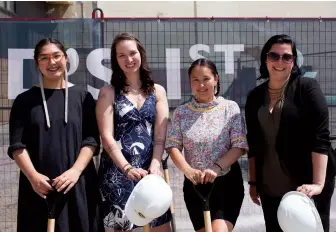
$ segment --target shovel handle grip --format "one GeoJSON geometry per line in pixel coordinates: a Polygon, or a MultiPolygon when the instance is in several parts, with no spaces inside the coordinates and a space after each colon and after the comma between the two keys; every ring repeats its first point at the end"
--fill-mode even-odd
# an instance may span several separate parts
{"type": "Polygon", "coordinates": [[[150,231],[150,227],[148,223],[147,225],[144,225],[143,230],[143,232],[149,232],[150,231]]]}
{"type": "Polygon", "coordinates": [[[205,228],[205,232],[212,232],[212,228],[211,219],[210,211],[205,211],[203,212],[204,220],[205,228]]]}
{"type": "Polygon", "coordinates": [[[47,232],[54,232],[55,230],[55,219],[48,219],[47,230],[47,232]]]}
{"type": "Polygon", "coordinates": [[[169,174],[168,169],[164,169],[164,177],[167,184],[170,185],[169,174]]]}

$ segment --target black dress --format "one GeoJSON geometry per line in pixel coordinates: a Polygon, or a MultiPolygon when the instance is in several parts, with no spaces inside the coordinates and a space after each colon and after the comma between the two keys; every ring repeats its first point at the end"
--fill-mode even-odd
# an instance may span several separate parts
{"type": "MultiPolygon", "coordinates": [[[[26,149],[37,172],[47,176],[51,179],[55,178],[73,166],[83,146],[97,146],[96,154],[99,149],[99,133],[95,116],[95,101],[90,93],[82,89],[75,87],[69,87],[68,114],[68,123],[64,121],[65,89],[44,89],[50,121],[50,128],[47,127],[40,88],[33,87],[27,91],[18,95],[13,104],[10,116],[10,145],[8,149],[8,154],[13,160],[13,152],[20,147],[26,149]]],[[[55,232],[98,232],[97,205],[100,198],[97,183],[97,174],[92,159],[74,187],[62,197],[57,206],[55,232]]],[[[48,213],[46,201],[35,193],[26,176],[20,172],[17,225],[17,232],[43,232],[47,230],[48,213]]]]}

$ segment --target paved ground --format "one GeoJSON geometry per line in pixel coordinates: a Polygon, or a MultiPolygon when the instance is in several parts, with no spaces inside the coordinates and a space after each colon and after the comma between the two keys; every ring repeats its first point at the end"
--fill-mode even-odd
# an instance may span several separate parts
{"type": "MultiPolygon", "coordinates": [[[[17,194],[17,185],[18,173],[15,163],[9,164],[9,159],[4,154],[5,149],[1,149],[0,164],[0,232],[15,232],[16,218],[17,194]]],[[[245,185],[245,199],[237,223],[237,225],[234,231],[237,232],[261,232],[265,231],[263,224],[264,223],[261,208],[252,203],[248,195],[248,187],[246,182],[245,185]]],[[[180,171],[178,171],[175,167],[171,166],[169,170],[171,185],[174,195],[174,202],[176,218],[177,231],[185,232],[189,232],[193,231],[185,206],[181,189],[182,187],[183,177],[180,171]]],[[[336,232],[336,194],[334,194],[331,213],[331,228],[330,232],[336,232]]]]}
{"type": "MultiPolygon", "coordinates": [[[[236,225],[235,232],[264,232],[264,221],[262,213],[261,208],[253,203],[250,199],[248,193],[248,186],[245,180],[245,196],[242,208],[236,225]]],[[[171,163],[169,171],[171,177],[172,176],[171,184],[174,194],[174,202],[176,210],[177,225],[178,231],[189,232],[194,231],[190,222],[183,200],[183,194],[181,189],[183,178],[182,174],[171,163]]],[[[332,198],[331,221],[331,228],[330,232],[336,232],[336,192],[332,198]]],[[[245,166],[243,161],[241,166],[244,167],[245,166]]],[[[242,171],[245,174],[246,169],[242,171]]]]}
{"type": "MultiPolygon", "coordinates": [[[[0,144],[0,232],[16,232],[16,212],[17,202],[18,180],[18,170],[15,163],[14,163],[6,156],[8,140],[6,135],[8,128],[0,126],[0,140],[2,144],[0,144]]],[[[184,204],[182,191],[183,175],[170,161],[169,164],[169,172],[171,185],[174,195],[174,203],[177,227],[177,231],[182,232],[189,232],[193,231],[192,226],[190,222],[189,217],[184,204]]],[[[264,222],[261,209],[260,207],[252,203],[248,195],[248,186],[245,181],[245,199],[234,232],[265,232],[263,224],[264,222]]],[[[330,232],[336,232],[336,193],[335,193],[332,200],[331,219],[331,228],[330,232]]],[[[246,181],[247,162],[246,157],[241,160],[241,165],[245,179],[246,181]]]]}
{"type": "MultiPolygon", "coordinates": [[[[18,173],[15,163],[9,164],[10,160],[5,155],[5,150],[3,147],[0,151],[1,152],[0,161],[0,232],[15,232],[17,199],[17,185],[18,173]]],[[[252,203],[248,195],[248,187],[245,181],[245,197],[239,218],[238,217],[237,225],[234,231],[237,232],[264,232],[263,219],[261,208],[252,203]]],[[[183,200],[182,190],[183,177],[180,171],[177,170],[174,166],[170,165],[169,171],[171,183],[174,195],[174,202],[176,218],[177,231],[185,232],[189,232],[193,231],[183,200]]],[[[331,228],[330,232],[336,232],[336,194],[334,194],[331,213],[331,228]]]]}

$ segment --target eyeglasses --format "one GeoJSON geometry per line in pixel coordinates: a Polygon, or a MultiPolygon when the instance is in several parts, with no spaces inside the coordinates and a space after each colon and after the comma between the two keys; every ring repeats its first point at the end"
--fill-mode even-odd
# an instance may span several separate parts
{"type": "Polygon", "coordinates": [[[56,62],[62,61],[60,60],[62,59],[64,55],[62,54],[56,54],[52,55],[48,54],[50,55],[42,55],[42,56],[38,58],[38,61],[42,63],[48,63],[52,59],[56,62]]]}
{"type": "Polygon", "coordinates": [[[281,58],[283,62],[289,64],[293,62],[294,60],[294,55],[285,53],[286,54],[281,55],[275,52],[271,52],[267,53],[267,58],[272,62],[276,62],[280,60],[281,58]]]}

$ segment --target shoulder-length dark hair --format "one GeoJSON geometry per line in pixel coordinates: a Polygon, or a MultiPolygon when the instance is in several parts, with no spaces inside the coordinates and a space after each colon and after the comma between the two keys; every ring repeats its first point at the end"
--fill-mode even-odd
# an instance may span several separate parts
{"type": "Polygon", "coordinates": [[[123,33],[116,36],[113,41],[111,48],[111,67],[113,72],[111,79],[111,84],[115,89],[118,94],[121,91],[127,92],[126,86],[128,85],[125,74],[120,67],[117,60],[116,49],[117,44],[122,41],[127,40],[131,40],[136,42],[138,51],[139,51],[141,58],[140,75],[141,85],[141,89],[145,94],[149,94],[153,93],[154,89],[154,82],[151,77],[151,72],[148,65],[147,60],[146,52],[143,45],[141,43],[136,37],[127,33],[123,33]]]}
{"type": "Polygon", "coordinates": [[[280,35],[275,35],[270,38],[265,44],[262,49],[260,59],[261,64],[260,65],[260,77],[257,79],[268,79],[269,77],[269,73],[266,64],[267,54],[270,50],[273,45],[276,44],[290,44],[292,48],[292,52],[294,57],[294,64],[291,73],[291,77],[296,77],[300,75],[301,75],[301,71],[297,63],[297,55],[296,44],[294,40],[289,36],[285,34],[278,34],[280,35]]]}
{"type": "Polygon", "coordinates": [[[209,68],[214,76],[218,75],[218,83],[217,83],[215,96],[217,97],[219,95],[220,91],[220,81],[218,72],[215,64],[210,60],[204,58],[200,58],[196,60],[191,64],[191,65],[188,70],[188,74],[190,78],[191,73],[194,68],[198,66],[205,67],[209,68]]]}

